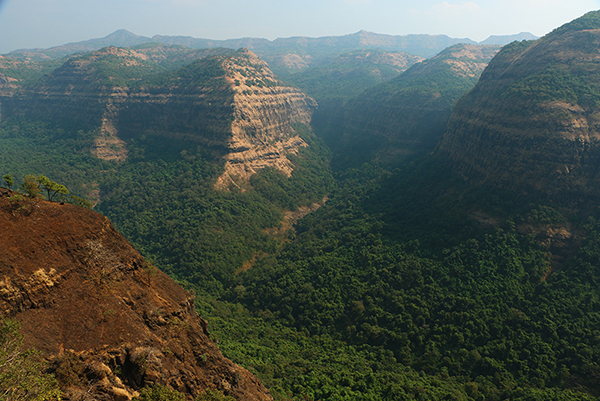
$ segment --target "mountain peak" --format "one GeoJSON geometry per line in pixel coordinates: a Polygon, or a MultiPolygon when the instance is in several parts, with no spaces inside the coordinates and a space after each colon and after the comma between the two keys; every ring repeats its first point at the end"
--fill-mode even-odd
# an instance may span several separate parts
{"type": "Polygon", "coordinates": [[[104,37],[107,38],[123,38],[127,37],[132,38],[138,38],[142,37],[129,31],[125,29],[119,29],[108,35],[104,37]]]}
{"type": "Polygon", "coordinates": [[[590,198],[596,195],[600,177],[597,172],[597,161],[600,156],[600,126],[594,116],[600,112],[600,92],[595,84],[600,76],[600,68],[597,62],[600,37],[600,12],[592,12],[557,29],[535,42],[515,42],[504,47],[492,61],[473,90],[458,102],[449,121],[445,135],[437,150],[452,160],[457,170],[470,180],[492,183],[501,187],[509,187],[526,193],[549,197],[554,202],[575,207],[586,205],[590,198]]]}
{"type": "Polygon", "coordinates": [[[566,32],[571,32],[587,30],[593,30],[600,29],[600,10],[589,12],[578,18],[566,24],[565,24],[551,32],[550,35],[559,34],[566,32]]]}

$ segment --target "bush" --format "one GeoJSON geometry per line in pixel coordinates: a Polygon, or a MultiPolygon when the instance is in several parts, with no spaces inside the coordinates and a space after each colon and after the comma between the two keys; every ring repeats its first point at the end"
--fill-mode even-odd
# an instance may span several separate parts
{"type": "Polygon", "coordinates": [[[133,400],[146,401],[185,401],[185,396],[181,393],[159,384],[155,384],[151,387],[147,387],[142,389],[139,397],[134,398],[133,400]]]}
{"type": "Polygon", "coordinates": [[[0,399],[9,401],[16,400],[29,400],[36,401],[59,400],[61,393],[56,380],[53,375],[45,373],[47,369],[46,365],[35,350],[22,350],[23,338],[19,331],[20,325],[16,320],[2,319],[0,323],[0,399]]]}

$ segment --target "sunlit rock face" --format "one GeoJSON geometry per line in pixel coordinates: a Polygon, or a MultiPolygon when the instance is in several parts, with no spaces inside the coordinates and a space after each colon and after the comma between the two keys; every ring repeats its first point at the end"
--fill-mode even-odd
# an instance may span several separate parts
{"type": "Polygon", "coordinates": [[[121,162],[128,158],[127,142],[143,136],[156,136],[217,150],[223,155],[226,168],[215,184],[220,188],[242,184],[254,173],[266,167],[274,167],[289,176],[294,167],[286,155],[297,153],[300,148],[308,145],[294,131],[295,124],[309,124],[317,103],[296,88],[282,84],[263,61],[246,49],[219,55],[210,55],[189,63],[174,71],[167,71],[157,62],[155,53],[110,47],[71,59],[34,84],[8,87],[11,81],[0,76],[0,85],[10,89],[10,93],[0,99],[3,112],[9,115],[24,115],[30,118],[96,132],[95,146],[90,150],[99,158],[121,162]]]}

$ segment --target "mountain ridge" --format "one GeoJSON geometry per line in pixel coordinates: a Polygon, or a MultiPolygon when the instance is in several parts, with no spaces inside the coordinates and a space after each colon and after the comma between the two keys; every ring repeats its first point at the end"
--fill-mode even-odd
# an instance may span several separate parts
{"type": "Polygon", "coordinates": [[[348,101],[344,108],[343,132],[338,138],[329,140],[333,147],[343,146],[345,155],[349,152],[358,155],[363,162],[374,156],[382,163],[400,163],[409,157],[425,154],[432,151],[441,138],[455,101],[474,86],[487,64],[498,51],[500,46],[484,45],[457,44],[447,48],[435,56],[413,65],[402,74],[389,81],[367,89],[361,94],[348,101]]]}
{"type": "Polygon", "coordinates": [[[473,90],[460,100],[454,110],[443,138],[436,152],[454,162],[458,171],[475,182],[488,182],[530,193],[544,194],[563,204],[577,203],[594,196],[599,178],[595,167],[600,155],[600,128],[597,117],[600,112],[600,89],[596,83],[599,74],[600,12],[591,12],[533,42],[516,42],[504,47],[492,61],[473,90]]]}
{"type": "MultiPolygon", "coordinates": [[[[120,29],[104,37],[69,43],[48,48],[21,49],[13,50],[5,55],[25,57],[59,58],[76,52],[95,50],[106,46],[129,47],[152,42],[181,45],[193,48],[201,48],[224,47],[234,49],[244,47],[254,51],[262,57],[275,52],[277,48],[285,50],[295,46],[306,51],[319,44],[332,48],[341,48],[337,52],[356,50],[362,48],[378,47],[384,50],[398,50],[407,52],[418,56],[429,57],[433,55],[452,44],[463,43],[477,44],[477,42],[467,38],[452,38],[446,35],[411,34],[407,35],[396,35],[380,34],[363,30],[350,34],[335,36],[312,37],[300,36],[270,40],[266,39],[249,37],[223,40],[197,38],[189,36],[179,36],[155,35],[151,37],[141,36],[124,29],[120,29]]],[[[506,44],[509,39],[515,40],[530,39],[535,36],[527,32],[514,35],[493,35],[478,44],[506,44]]]]}
{"type": "Polygon", "coordinates": [[[4,84],[6,92],[0,100],[5,116],[23,114],[61,124],[74,125],[84,130],[99,129],[92,153],[104,160],[124,161],[127,157],[126,142],[147,135],[203,145],[222,153],[225,161],[225,172],[216,185],[225,189],[229,184],[242,185],[254,173],[270,166],[289,176],[294,168],[287,155],[297,153],[298,149],[308,145],[295,133],[294,124],[308,125],[316,105],[314,100],[295,88],[284,84],[272,73],[267,64],[247,49],[215,55],[193,52],[180,48],[184,58],[203,57],[172,71],[153,60],[153,54],[145,54],[146,48],[140,50],[110,47],[69,58],[63,65],[37,81],[18,87],[11,81],[4,84]]]}

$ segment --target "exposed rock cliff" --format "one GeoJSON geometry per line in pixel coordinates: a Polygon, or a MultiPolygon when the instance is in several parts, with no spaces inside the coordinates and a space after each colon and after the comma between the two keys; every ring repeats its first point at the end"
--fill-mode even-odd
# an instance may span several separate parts
{"type": "Polygon", "coordinates": [[[297,89],[280,84],[265,62],[249,51],[244,49],[238,52],[237,56],[227,59],[224,64],[227,79],[234,89],[233,106],[233,119],[228,147],[226,170],[216,184],[222,187],[239,180],[245,181],[255,172],[265,167],[275,167],[289,176],[294,168],[286,155],[297,153],[298,149],[307,145],[294,131],[294,124],[309,124],[313,110],[317,103],[297,89]]]}
{"type": "Polygon", "coordinates": [[[42,201],[35,203],[10,202],[8,190],[0,189],[0,246],[4,251],[0,253],[0,309],[4,315],[20,320],[27,345],[42,350],[49,359],[68,399],[126,400],[132,398],[141,387],[155,383],[166,384],[193,397],[207,389],[213,389],[241,400],[272,400],[268,392],[252,374],[224,358],[208,334],[207,323],[196,315],[191,296],[164,274],[146,262],[140,255],[113,227],[105,217],[86,209],[42,201]]]}
{"type": "Polygon", "coordinates": [[[225,171],[216,184],[221,187],[247,180],[250,175],[267,166],[275,167],[288,176],[294,168],[286,155],[295,153],[306,144],[294,131],[294,124],[309,124],[316,103],[297,89],[284,85],[278,81],[265,62],[246,49],[224,55],[204,57],[212,53],[174,47],[156,46],[136,50],[110,47],[69,60],[42,80],[17,90],[10,88],[12,94],[0,97],[3,112],[7,115],[25,114],[29,117],[90,131],[97,130],[97,139],[92,151],[100,159],[121,161],[127,158],[126,141],[145,135],[165,137],[177,141],[185,141],[222,150],[226,162],[225,171]],[[173,71],[166,72],[169,56],[175,65],[195,56],[202,58],[173,71]]]}
{"type": "Polygon", "coordinates": [[[388,82],[366,90],[363,94],[348,102],[345,108],[344,127],[338,142],[364,161],[373,157],[377,157],[386,162],[398,162],[411,155],[432,151],[441,137],[455,101],[474,86],[487,64],[498,51],[499,46],[481,46],[465,44],[458,44],[448,48],[436,56],[414,65],[401,75],[388,82]]]}
{"type": "Polygon", "coordinates": [[[579,202],[596,193],[600,182],[598,168],[600,161],[600,38],[600,12],[591,12],[534,42],[516,42],[507,46],[492,60],[474,89],[458,103],[449,121],[447,130],[437,152],[440,156],[449,158],[464,176],[477,182],[484,181],[530,193],[545,194],[557,201],[566,203],[579,202]]]}
{"type": "Polygon", "coordinates": [[[232,55],[211,57],[194,63],[177,71],[175,77],[170,78],[167,84],[157,85],[147,85],[128,91],[128,97],[117,117],[118,121],[115,125],[120,137],[129,138],[141,135],[156,135],[194,142],[210,147],[219,148],[225,151],[225,170],[216,183],[221,188],[246,181],[253,173],[267,166],[275,167],[289,176],[293,167],[287,156],[306,144],[293,130],[295,124],[309,124],[316,103],[297,89],[281,84],[263,61],[245,48],[232,55]]]}

